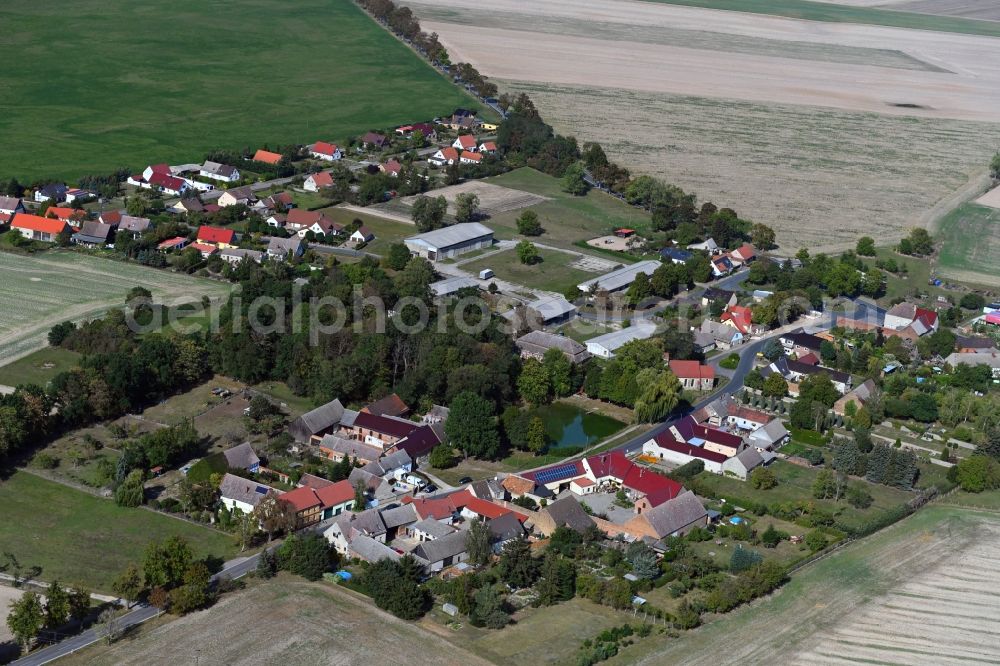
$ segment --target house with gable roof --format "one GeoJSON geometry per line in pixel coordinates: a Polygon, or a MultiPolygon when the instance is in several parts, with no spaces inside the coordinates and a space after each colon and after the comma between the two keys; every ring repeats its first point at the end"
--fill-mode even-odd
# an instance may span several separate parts
{"type": "Polygon", "coordinates": [[[318,141],[309,147],[309,155],[314,158],[329,161],[335,161],[343,158],[343,152],[337,145],[322,141],[318,141]]]}

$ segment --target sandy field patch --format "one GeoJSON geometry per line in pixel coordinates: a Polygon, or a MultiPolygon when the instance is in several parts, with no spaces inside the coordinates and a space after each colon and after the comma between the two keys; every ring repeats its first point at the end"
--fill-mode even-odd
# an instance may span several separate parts
{"type": "MultiPolygon", "coordinates": [[[[469,181],[435,190],[430,195],[437,196],[444,196],[449,203],[449,212],[455,213],[454,205],[457,195],[465,193],[474,193],[479,197],[480,203],[479,209],[483,214],[490,215],[516,210],[547,201],[546,197],[522,191],[478,181],[469,181]]],[[[419,195],[401,198],[397,201],[409,208],[419,195]]]]}
{"type": "Polygon", "coordinates": [[[591,239],[586,241],[587,245],[597,248],[623,252],[629,251],[630,246],[629,239],[622,238],[614,235],[610,235],[591,239]]]}
{"type": "MultiPolygon", "coordinates": [[[[12,588],[8,585],[0,585],[0,617],[6,618],[10,608],[10,604],[20,598],[24,590],[12,588]]],[[[0,644],[13,640],[13,635],[5,622],[0,623],[0,644]]]]}
{"type": "Polygon", "coordinates": [[[976,203],[993,208],[1000,209],[1000,186],[997,186],[982,196],[975,200],[976,203]]]}

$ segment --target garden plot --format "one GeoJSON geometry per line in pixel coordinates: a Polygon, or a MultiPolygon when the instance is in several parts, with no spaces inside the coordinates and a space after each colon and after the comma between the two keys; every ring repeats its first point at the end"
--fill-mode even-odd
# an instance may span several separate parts
{"type": "Polygon", "coordinates": [[[576,260],[569,264],[570,267],[585,271],[602,274],[611,271],[621,264],[613,261],[588,255],[579,254],[576,260]]]}
{"type": "MultiPolygon", "coordinates": [[[[472,193],[478,196],[480,203],[479,209],[482,214],[489,216],[505,212],[514,211],[547,201],[547,197],[478,181],[470,181],[463,183],[433,191],[432,196],[444,196],[449,204],[449,212],[455,213],[454,207],[456,198],[459,194],[472,193]]],[[[419,194],[399,200],[407,207],[411,206],[419,194]]]]}

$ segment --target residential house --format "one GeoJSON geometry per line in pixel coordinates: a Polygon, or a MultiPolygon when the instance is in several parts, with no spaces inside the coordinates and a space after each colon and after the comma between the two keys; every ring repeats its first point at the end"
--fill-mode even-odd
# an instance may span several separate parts
{"type": "Polygon", "coordinates": [[[454,257],[464,253],[491,247],[494,242],[493,230],[479,223],[472,222],[457,224],[409,237],[404,239],[404,243],[413,255],[422,257],[432,261],[442,260],[454,257]]]}
{"type": "Polygon", "coordinates": [[[522,358],[534,358],[538,360],[542,360],[546,352],[552,349],[557,349],[570,361],[575,364],[583,363],[591,358],[591,354],[587,350],[586,346],[567,337],[539,330],[534,330],[516,339],[515,343],[519,350],[522,358]]]}
{"type": "Polygon", "coordinates": [[[721,323],[731,326],[740,332],[744,337],[748,337],[752,334],[753,330],[752,312],[750,308],[743,306],[735,305],[737,306],[729,306],[722,314],[720,318],[721,323]]]}
{"type": "Polygon", "coordinates": [[[669,261],[675,264],[684,264],[687,262],[694,256],[692,252],[674,247],[660,249],[661,260],[665,262],[669,261]]]}
{"type": "Polygon", "coordinates": [[[867,403],[878,389],[873,379],[868,379],[844,395],[834,403],[833,408],[834,413],[840,416],[845,416],[847,412],[847,404],[854,404],[854,410],[859,409],[867,403]]]}
{"type": "Polygon", "coordinates": [[[371,461],[363,467],[365,471],[388,480],[399,482],[405,482],[407,476],[413,469],[413,460],[405,450],[398,450],[372,461],[371,461]]]}
{"type": "Polygon", "coordinates": [[[67,207],[62,207],[50,206],[45,212],[45,217],[54,218],[62,221],[73,226],[79,226],[86,217],[86,211],[67,207]]]}
{"type": "Polygon", "coordinates": [[[184,198],[179,201],[169,208],[170,210],[178,214],[197,213],[206,212],[204,204],[198,199],[194,197],[190,198],[184,198]]]}
{"type": "Polygon", "coordinates": [[[22,199],[18,197],[14,197],[0,196],[0,212],[8,215],[12,215],[25,212],[25,208],[22,199]]]}
{"type": "Polygon", "coordinates": [[[700,390],[707,391],[714,388],[715,378],[715,373],[712,367],[693,360],[669,360],[669,366],[671,371],[680,381],[683,388],[691,390],[700,390]]]}
{"type": "Polygon", "coordinates": [[[134,240],[140,238],[142,234],[152,227],[152,223],[150,219],[142,217],[136,217],[129,215],[122,215],[119,220],[117,233],[129,236],[134,240]]]}
{"type": "Polygon", "coordinates": [[[396,159],[390,159],[390,160],[380,165],[379,170],[383,173],[392,177],[398,177],[404,166],[396,159]]]}
{"type": "Polygon", "coordinates": [[[318,446],[320,453],[330,460],[338,462],[345,458],[357,461],[358,463],[365,464],[376,460],[382,455],[383,451],[380,447],[370,445],[357,440],[344,437],[334,434],[325,434],[319,442],[318,446]]]}
{"type": "Polygon", "coordinates": [[[461,153],[459,158],[459,162],[463,164],[480,164],[483,158],[482,154],[478,153],[465,151],[461,153]]]}
{"type": "Polygon", "coordinates": [[[265,223],[275,228],[285,228],[287,221],[287,216],[283,213],[270,213],[265,219],[265,223]]]}
{"type": "Polygon", "coordinates": [[[368,132],[361,137],[361,143],[364,149],[376,149],[380,150],[386,147],[391,143],[389,138],[381,134],[373,132],[368,132]]]}
{"type": "Polygon", "coordinates": [[[762,374],[766,377],[775,372],[781,375],[789,384],[789,393],[794,396],[798,394],[797,384],[802,381],[805,377],[820,374],[827,374],[834,386],[841,395],[845,394],[851,389],[852,379],[850,374],[818,365],[812,365],[784,357],[782,357],[761,370],[762,374]]]}
{"type": "Polygon", "coordinates": [[[728,459],[722,464],[722,475],[733,476],[745,481],[749,476],[751,471],[757,467],[766,464],[761,454],[756,448],[748,447],[735,456],[728,459]]]}
{"type": "Polygon", "coordinates": [[[701,502],[693,492],[687,490],[677,497],[636,515],[623,526],[631,535],[646,536],[656,539],[661,539],[671,536],[684,536],[696,527],[706,527],[708,523],[708,514],[701,502]]]}
{"type": "Polygon", "coordinates": [[[12,230],[17,230],[27,239],[44,242],[56,242],[60,234],[71,229],[65,221],[24,213],[17,213],[13,218],[10,224],[12,230]]]}
{"type": "Polygon", "coordinates": [[[72,243],[89,247],[96,247],[105,244],[114,239],[114,228],[111,224],[106,224],[96,221],[84,221],[79,232],[72,234],[71,239],[72,243]]]}
{"type": "Polygon", "coordinates": [[[698,250],[708,252],[711,256],[721,252],[720,246],[715,242],[713,238],[708,238],[703,242],[687,245],[688,250],[698,250]]]}
{"type": "Polygon", "coordinates": [[[205,161],[199,171],[199,175],[203,177],[228,183],[237,182],[241,179],[241,175],[238,169],[235,167],[211,161],[205,161]]]}
{"type": "Polygon", "coordinates": [[[443,424],[426,424],[418,426],[395,444],[386,449],[387,453],[397,450],[404,450],[414,460],[422,458],[430,453],[433,448],[444,442],[446,438],[444,433],[443,424]]]}
{"type": "Polygon", "coordinates": [[[709,308],[712,303],[721,303],[724,309],[738,304],[737,296],[736,292],[721,289],[713,287],[707,287],[702,295],[701,304],[703,308],[709,308]]]}
{"type": "Polygon", "coordinates": [[[266,253],[268,257],[273,260],[284,261],[290,257],[295,258],[301,257],[304,253],[305,249],[305,242],[298,236],[296,235],[289,238],[269,237],[266,253]]]}
{"type": "Polygon", "coordinates": [[[284,157],[280,154],[272,152],[262,149],[258,149],[251,160],[272,165],[278,165],[283,158],[284,157]]]}
{"type": "Polygon", "coordinates": [[[252,473],[257,473],[260,465],[260,460],[249,442],[246,442],[223,451],[229,469],[240,469],[252,473]]]}
{"type": "Polygon", "coordinates": [[[978,366],[988,366],[991,370],[993,379],[1000,379],[1000,352],[995,352],[973,353],[952,353],[945,359],[945,363],[953,368],[959,365],[978,366]]]}
{"type": "Polygon", "coordinates": [[[725,255],[713,256],[710,261],[714,278],[715,277],[722,277],[730,274],[735,269],[734,265],[729,257],[725,255]]]}
{"type": "Polygon", "coordinates": [[[910,330],[918,337],[937,331],[939,326],[937,313],[908,302],[904,302],[896,305],[886,312],[884,323],[885,328],[898,331],[910,330]]]}
{"type": "Polygon", "coordinates": [[[260,200],[253,206],[253,210],[265,215],[270,212],[292,208],[296,205],[291,194],[285,191],[281,191],[270,195],[260,200]]]}
{"type": "Polygon", "coordinates": [[[236,247],[238,240],[234,230],[225,228],[203,225],[199,227],[196,238],[197,242],[202,244],[211,245],[219,249],[227,249],[236,247]]]}
{"type": "Polygon", "coordinates": [[[92,192],[78,188],[71,188],[67,190],[65,198],[66,203],[81,202],[85,202],[97,198],[96,194],[92,192]]]}
{"type": "Polygon", "coordinates": [[[425,569],[431,573],[440,572],[445,568],[464,561],[468,558],[466,548],[466,542],[467,536],[465,532],[455,532],[445,536],[418,544],[412,553],[418,560],[425,564],[425,569]]]}
{"type": "Polygon", "coordinates": [[[223,208],[231,206],[240,205],[251,206],[257,199],[249,185],[226,190],[217,200],[218,205],[223,208]]]}
{"type": "Polygon", "coordinates": [[[317,495],[317,491],[310,487],[300,487],[282,494],[280,499],[290,504],[294,508],[296,516],[296,529],[301,529],[322,521],[323,504],[317,495]]]}
{"type": "Polygon", "coordinates": [[[523,522],[518,517],[518,515],[511,511],[491,520],[487,521],[487,526],[490,532],[494,553],[499,554],[508,542],[524,537],[525,533],[523,522]]]}
{"type": "Polygon", "coordinates": [[[219,253],[220,258],[233,266],[244,260],[249,260],[259,264],[261,263],[266,255],[261,251],[249,249],[233,248],[222,250],[219,253]]]}
{"type": "Polygon", "coordinates": [[[180,250],[186,248],[191,242],[188,238],[184,237],[178,236],[160,242],[157,246],[157,250],[165,252],[172,250],[180,250]]]}
{"type": "Polygon", "coordinates": [[[480,144],[478,148],[478,152],[485,154],[493,154],[497,151],[497,147],[494,141],[487,141],[480,144]]]}
{"type": "Polygon", "coordinates": [[[319,173],[310,174],[305,180],[303,184],[303,189],[312,192],[318,192],[322,189],[331,187],[335,184],[332,175],[328,172],[317,172],[319,173]]]}
{"type": "Polygon", "coordinates": [[[343,226],[335,222],[322,213],[315,211],[309,211],[298,209],[291,209],[286,214],[286,229],[304,238],[309,231],[318,234],[333,236],[343,232],[343,226]]]}
{"type": "Polygon", "coordinates": [[[361,412],[355,418],[350,428],[342,428],[342,431],[349,433],[353,438],[363,441],[367,444],[379,447],[385,450],[390,448],[419,427],[416,423],[404,419],[377,415],[361,412]]]}
{"type": "Polygon", "coordinates": [[[438,150],[429,157],[428,158],[428,163],[438,167],[455,164],[459,159],[459,153],[454,147],[447,147],[438,150]]]}
{"type": "Polygon", "coordinates": [[[550,536],[557,527],[565,527],[581,533],[594,526],[594,521],[585,511],[576,499],[570,495],[549,504],[539,510],[533,518],[534,526],[537,531],[544,536],[550,536]]]}
{"type": "Polygon", "coordinates": [[[741,436],[699,423],[690,415],[677,420],[670,426],[669,431],[679,441],[701,447],[706,450],[716,452],[731,458],[746,446],[741,436]]]}
{"type": "Polygon", "coordinates": [[[767,423],[753,430],[746,438],[748,444],[759,452],[772,451],[778,448],[790,438],[790,434],[780,419],[774,418],[767,423]]]}
{"type": "Polygon", "coordinates": [[[219,487],[220,497],[223,505],[230,511],[237,510],[249,515],[259,503],[269,494],[279,494],[274,489],[266,485],[227,473],[223,477],[219,487]]]}
{"type": "Polygon", "coordinates": [[[477,142],[475,136],[471,135],[459,135],[451,145],[454,148],[460,151],[475,152],[477,149],[477,142]]]}
{"type": "Polygon", "coordinates": [[[705,319],[695,334],[695,343],[698,348],[703,351],[715,348],[722,350],[728,350],[743,344],[745,340],[744,334],[734,327],[707,319],[705,319]]]}
{"type": "Polygon", "coordinates": [[[155,172],[148,178],[143,186],[149,189],[155,189],[167,196],[180,196],[189,190],[190,186],[185,180],[159,172],[155,172]]]}
{"type": "Polygon", "coordinates": [[[321,141],[318,141],[309,148],[309,155],[314,158],[327,161],[334,161],[339,160],[343,157],[343,153],[337,145],[321,141]]]}
{"type": "Polygon", "coordinates": [[[395,133],[405,138],[411,138],[414,132],[420,131],[424,138],[433,141],[437,139],[437,132],[433,125],[426,123],[413,123],[415,124],[402,126],[395,129],[395,133]]]}
{"type": "Polygon", "coordinates": [[[617,331],[613,331],[587,340],[586,345],[587,351],[593,356],[608,359],[613,358],[616,351],[629,342],[636,340],[647,339],[653,336],[656,331],[656,324],[641,321],[617,331]]]}
{"type": "Polygon", "coordinates": [[[652,275],[661,264],[655,260],[644,260],[631,265],[623,266],[610,272],[577,285],[578,289],[584,293],[593,294],[600,292],[615,292],[628,288],[636,278],[639,273],[644,273],[647,277],[652,275]]]}
{"type": "Polygon", "coordinates": [[[376,239],[375,234],[366,226],[362,225],[351,234],[349,238],[350,242],[356,245],[363,243],[368,243],[376,239]]]}
{"type": "Polygon", "coordinates": [[[729,256],[732,262],[739,265],[744,265],[754,261],[757,257],[757,253],[754,247],[748,243],[744,243],[738,248],[730,252],[729,256]]]}
{"type": "Polygon", "coordinates": [[[304,414],[292,421],[288,428],[289,432],[297,442],[318,444],[322,440],[323,436],[338,428],[345,414],[345,410],[339,399],[335,399],[304,414]]]}
{"type": "Polygon", "coordinates": [[[803,356],[810,353],[814,353],[818,356],[821,351],[822,344],[825,340],[815,335],[806,333],[800,329],[799,331],[787,333],[779,337],[779,341],[782,345],[787,355],[803,356]]]}
{"type": "Polygon", "coordinates": [[[66,194],[69,188],[63,183],[51,183],[42,186],[35,190],[33,198],[35,202],[42,203],[51,201],[59,203],[65,200],[66,194]]]}
{"type": "Polygon", "coordinates": [[[219,251],[218,247],[210,244],[198,242],[194,242],[189,246],[196,250],[201,254],[202,258],[206,259],[219,251]]]}

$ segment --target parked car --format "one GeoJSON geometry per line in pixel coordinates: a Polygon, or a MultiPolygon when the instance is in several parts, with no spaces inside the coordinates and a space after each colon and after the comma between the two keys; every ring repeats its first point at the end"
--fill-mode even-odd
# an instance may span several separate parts
{"type": "Polygon", "coordinates": [[[458,483],[461,485],[462,484],[468,484],[473,482],[473,478],[467,476],[461,478],[458,483]]]}

